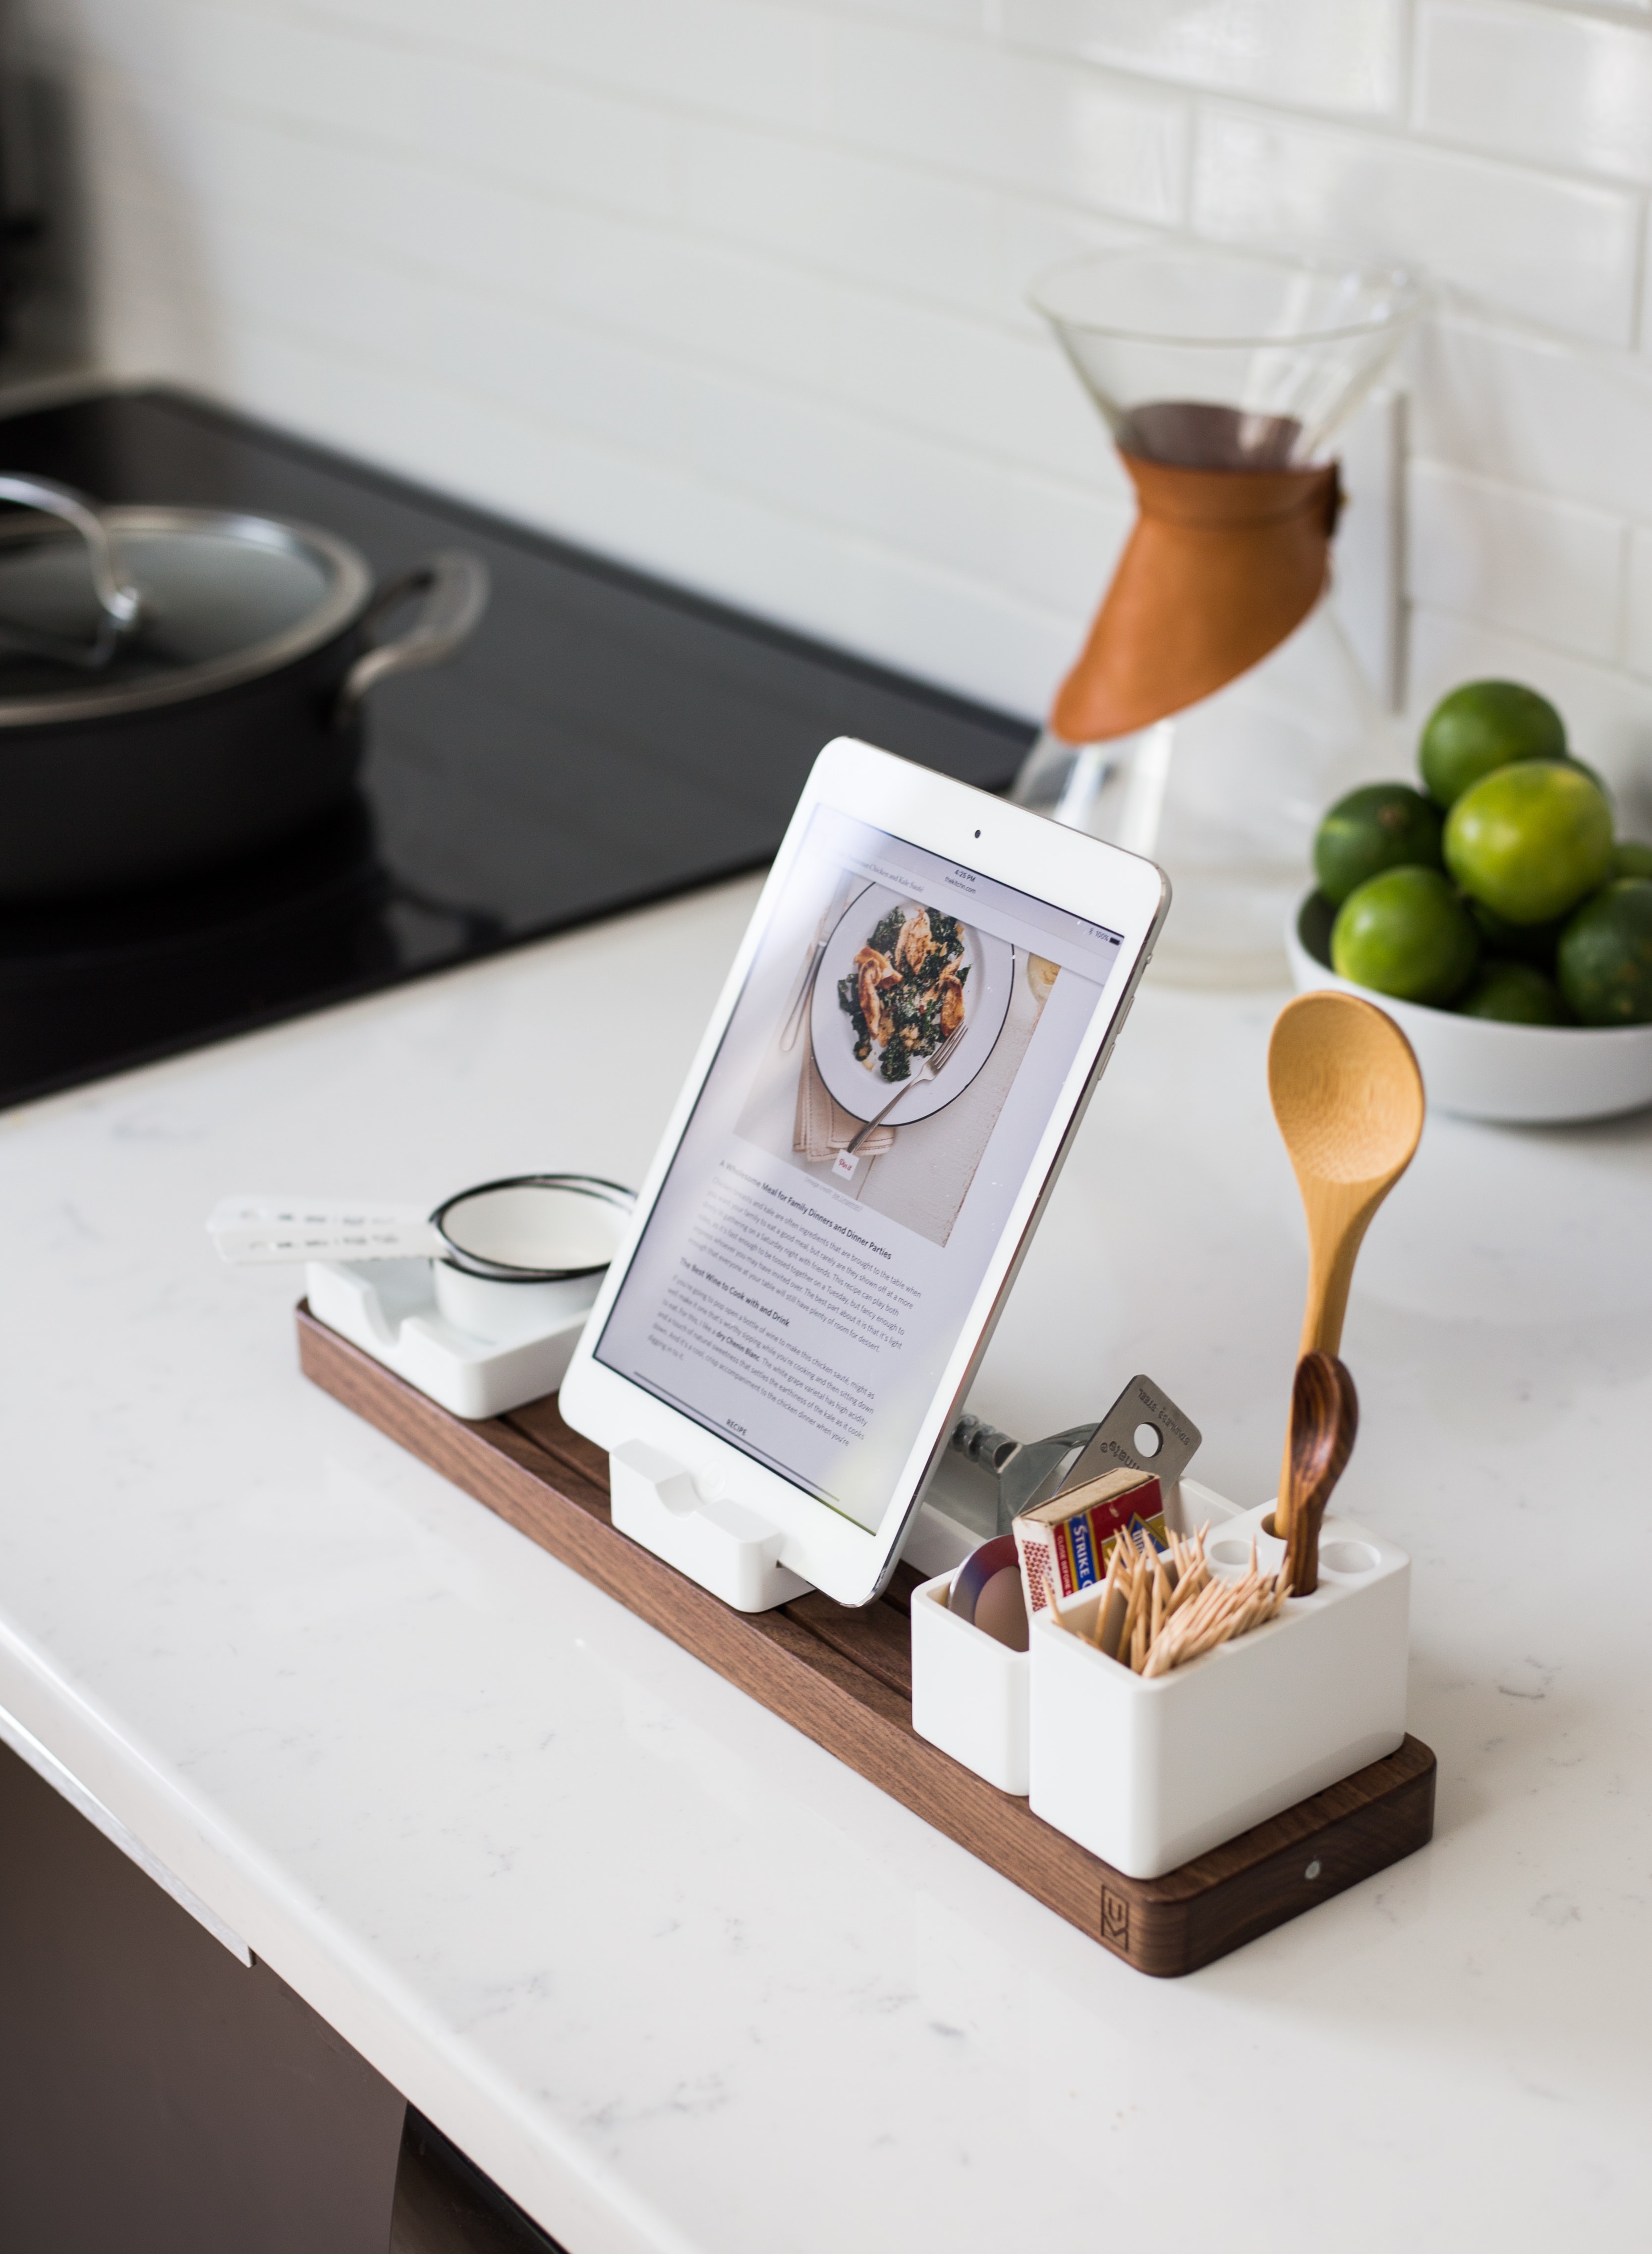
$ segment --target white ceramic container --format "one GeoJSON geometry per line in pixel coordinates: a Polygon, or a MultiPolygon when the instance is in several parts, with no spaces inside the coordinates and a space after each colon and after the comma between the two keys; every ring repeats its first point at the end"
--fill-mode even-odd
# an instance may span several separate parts
{"type": "MultiPolygon", "coordinates": [[[[1032,1624],[1028,1795],[1032,1810],[1130,1878],[1154,1879],[1398,1748],[1405,1730],[1410,1559],[1394,1545],[1362,1526],[1328,1516],[1322,1528],[1320,1586],[1312,1596],[1290,1600],[1279,1619],[1159,1677],[1145,1679],[1042,1616],[1032,1624]]],[[[1208,1555],[1217,1571],[1242,1572],[1255,1534],[1264,1570],[1278,1568],[1284,1545],[1259,1532],[1271,1503],[1236,1517],[1211,1538],[1208,1555]]]]}
{"type": "Polygon", "coordinates": [[[1318,895],[1309,893],[1294,912],[1285,937],[1292,978],[1298,991],[1329,989],[1359,995],[1381,1007],[1401,1027],[1417,1055],[1431,1107],[1460,1116],[1503,1124],[1559,1124],[1614,1116],[1652,1103],[1652,1026],[1612,1029],[1522,1026],[1471,1018],[1390,998],[1340,978],[1312,952],[1305,935],[1305,920],[1318,895]]]}
{"type": "Polygon", "coordinates": [[[1013,1651],[948,1607],[954,1573],[947,1572],[920,1586],[910,1598],[914,1730],[1002,1791],[1022,1796],[1028,1791],[1030,1653],[1013,1651]]]}
{"type": "MultiPolygon", "coordinates": [[[[955,1567],[931,1578],[914,1590],[911,1601],[913,1721],[916,1732],[1000,1789],[1020,1796],[1028,1791],[1031,1654],[1014,1652],[948,1607],[955,1567]]],[[[1188,1532],[1207,1522],[1217,1526],[1238,1516],[1237,1506],[1196,1481],[1185,1479],[1166,1503],[1166,1516],[1178,1531],[1188,1532]]]]}

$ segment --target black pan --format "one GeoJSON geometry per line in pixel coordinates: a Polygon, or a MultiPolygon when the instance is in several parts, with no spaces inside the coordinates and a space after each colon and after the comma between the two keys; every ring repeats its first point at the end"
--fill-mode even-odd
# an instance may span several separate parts
{"type": "Polygon", "coordinates": [[[81,496],[41,480],[0,476],[0,499],[30,509],[0,523],[0,901],[44,900],[152,882],[220,864],[298,831],[349,794],[363,752],[362,702],[377,681],[452,655],[480,620],[488,595],[486,566],[464,551],[446,551],[376,591],[364,558],[332,533],[276,520],[189,508],[98,508],[81,496]],[[393,638],[374,641],[374,626],[416,598],[417,612],[393,638]]]}

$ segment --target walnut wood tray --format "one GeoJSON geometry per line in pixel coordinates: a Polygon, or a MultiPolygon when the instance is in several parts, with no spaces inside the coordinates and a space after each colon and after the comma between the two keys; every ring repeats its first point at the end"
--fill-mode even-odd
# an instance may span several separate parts
{"type": "Polygon", "coordinates": [[[882,1600],[855,1611],[814,1592],[761,1615],[738,1614],[611,1527],[606,1454],[564,1424],[554,1395],[486,1423],[457,1418],[316,1320],[302,1303],[298,1313],[301,1368],[312,1382],[914,1812],[1138,1970],[1158,1977],[1179,1977],[1214,1960],[1423,1846],[1432,1834],[1436,1760],[1430,1748],[1409,1736],[1396,1753],[1156,1880],[1122,1875],[914,1733],[911,1724],[908,1600],[920,1578],[903,1565],[882,1600]]]}

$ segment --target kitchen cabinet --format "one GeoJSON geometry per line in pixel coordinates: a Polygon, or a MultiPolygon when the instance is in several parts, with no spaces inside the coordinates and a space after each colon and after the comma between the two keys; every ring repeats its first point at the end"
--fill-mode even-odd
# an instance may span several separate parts
{"type": "Polygon", "coordinates": [[[0,1751],[0,2240],[18,2254],[188,2254],[232,2247],[245,2254],[386,2254],[405,2107],[401,2096],[262,1963],[244,1964],[6,1746],[0,1751]]]}

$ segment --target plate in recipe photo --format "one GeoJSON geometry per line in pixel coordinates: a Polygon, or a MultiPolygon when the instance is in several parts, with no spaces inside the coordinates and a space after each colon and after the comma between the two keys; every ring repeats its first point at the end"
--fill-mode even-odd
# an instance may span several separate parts
{"type": "Polygon", "coordinates": [[[825,945],[811,998],[810,1028],[814,1057],[823,1083],[835,1102],[856,1119],[872,1120],[902,1087],[909,1092],[887,1123],[895,1127],[928,1119],[958,1098],[983,1068],[998,1040],[1009,1009],[1014,977],[1014,950],[1011,943],[958,921],[962,949],[953,967],[968,971],[963,982],[964,1036],[940,1076],[918,1085],[886,1079],[878,1066],[880,1051],[874,1044],[870,1065],[856,1058],[856,1022],[840,1003],[839,982],[855,974],[855,958],[892,910],[909,917],[926,904],[876,884],[860,893],[844,914],[825,945]]]}

